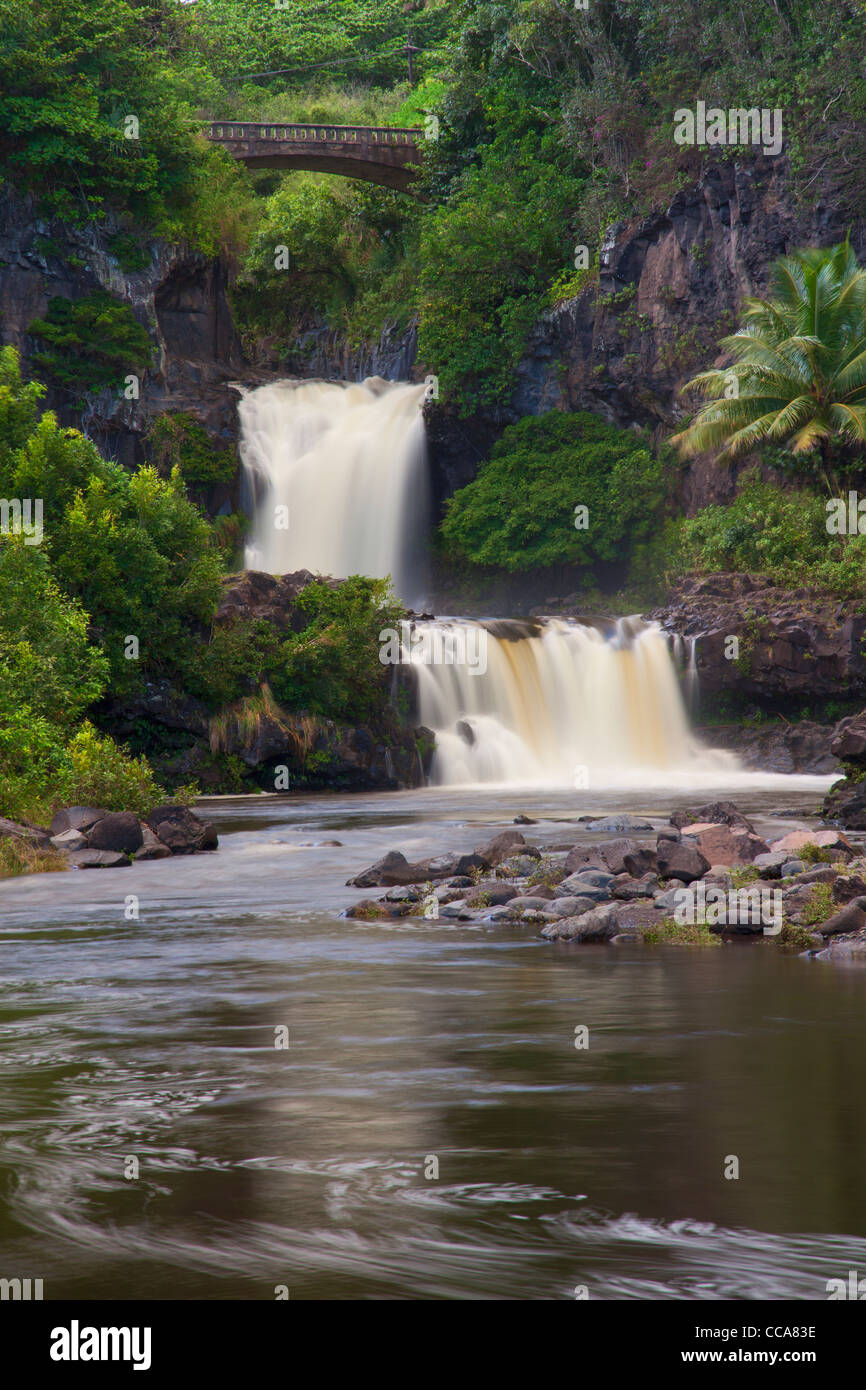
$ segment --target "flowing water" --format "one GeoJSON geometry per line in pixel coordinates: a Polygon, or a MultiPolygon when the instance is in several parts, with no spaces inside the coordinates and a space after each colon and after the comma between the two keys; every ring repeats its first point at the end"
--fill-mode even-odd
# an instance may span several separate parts
{"type": "Polygon", "coordinates": [[[737,761],[730,753],[705,749],[691,735],[676,670],[665,637],[657,626],[635,618],[599,626],[552,619],[534,622],[503,620],[480,623],[459,619],[418,624],[409,655],[418,680],[419,721],[437,734],[430,780],[440,785],[519,784],[581,787],[623,785],[634,787],[668,782],[672,771],[695,775],[735,770],[737,761]]]}
{"type": "MultiPolygon", "coordinates": [[[[287,1284],[292,1298],[572,1298],[580,1285],[595,1299],[824,1299],[826,1281],[866,1267],[864,971],[821,964],[755,944],[705,951],[545,945],[530,928],[421,922],[369,925],[336,916],[357,894],[344,880],[393,846],[412,856],[479,843],[519,811],[545,818],[526,832],[547,847],[589,837],[575,817],[620,808],[660,816],[695,792],[672,781],[665,794],[437,792],[215,802],[222,843],[216,855],[0,883],[0,1113],[0,1276],[43,1277],[46,1297],[273,1298],[275,1285],[287,1284]],[[740,1156],[740,1180],[722,1176],[729,1154],[740,1156]],[[128,895],[140,896],[139,921],[124,918],[128,895]],[[576,1026],[589,1027],[589,1050],[574,1049],[576,1026]],[[278,1029],[288,1029],[288,1049],[274,1047],[278,1029]],[[124,1177],[131,1157],[141,1165],[138,1179],[124,1177]]],[[[761,819],[770,806],[813,808],[828,779],[739,778],[700,791],[732,795],[774,834],[798,822],[761,819]]]]}
{"type": "Polygon", "coordinates": [[[244,507],[254,518],[245,566],[281,574],[304,568],[341,578],[353,574],[392,578],[396,594],[408,604],[422,604],[426,585],[425,560],[429,520],[422,405],[425,387],[373,378],[361,383],[283,381],[245,393],[239,404],[244,507]]]}

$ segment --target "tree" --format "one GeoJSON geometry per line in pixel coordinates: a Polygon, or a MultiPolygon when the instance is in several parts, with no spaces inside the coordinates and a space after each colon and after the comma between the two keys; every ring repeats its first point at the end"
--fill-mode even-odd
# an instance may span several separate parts
{"type": "Polygon", "coordinates": [[[778,260],[771,269],[769,296],[746,299],[741,327],[719,344],[734,360],[732,365],[700,373],[682,388],[711,397],[688,427],[673,437],[672,442],[685,456],[716,449],[722,462],[737,459],[766,443],[783,446],[796,456],[818,450],[823,477],[832,493],[840,490],[833,465],[845,449],[866,444],[866,277],[847,240],[831,248],[802,250],[778,260]]]}

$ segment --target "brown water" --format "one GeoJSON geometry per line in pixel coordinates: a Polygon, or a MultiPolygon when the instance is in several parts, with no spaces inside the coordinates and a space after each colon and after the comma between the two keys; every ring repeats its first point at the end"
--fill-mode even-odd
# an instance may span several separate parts
{"type": "MultiPolygon", "coordinates": [[[[824,1299],[826,1281],[866,1267],[866,1048],[866,972],[803,960],[762,944],[697,951],[550,946],[525,928],[429,922],[366,926],[334,915],[359,895],[344,880],[392,846],[412,855],[475,844],[519,811],[545,810],[550,818],[527,832],[543,844],[572,843],[580,832],[566,796],[442,793],[216,804],[223,844],[217,854],[116,870],[34,878],[0,884],[0,1124],[0,1276],[44,1278],[46,1297],[273,1299],[275,1285],[287,1285],[292,1298],[572,1298],[577,1285],[602,1299],[824,1299]],[[140,897],[139,921],[124,920],[124,899],[140,897]],[[723,1177],[727,1155],[739,1156],[739,1180],[723,1177]],[[589,1050],[573,1047],[579,1024],[589,1027],[589,1050]],[[289,1050],[274,1048],[275,1028],[289,1029],[289,1050]],[[138,1179],[123,1176],[130,1156],[139,1161],[138,1179]],[[344,841],[341,848],[312,847],[326,837],[344,841]]],[[[791,784],[787,793],[737,790],[738,803],[753,810],[814,805],[818,797],[791,784]]],[[[661,813],[684,796],[599,797],[590,809],[661,813]]]]}

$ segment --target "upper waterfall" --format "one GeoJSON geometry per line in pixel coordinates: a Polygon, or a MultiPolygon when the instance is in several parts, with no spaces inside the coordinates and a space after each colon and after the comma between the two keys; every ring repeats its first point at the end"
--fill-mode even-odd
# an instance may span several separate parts
{"type": "Polygon", "coordinates": [[[359,574],[381,578],[390,574],[397,596],[409,605],[422,606],[425,595],[429,508],[422,413],[424,385],[388,382],[375,376],[361,383],[285,380],[244,393],[239,408],[245,510],[254,518],[245,558],[246,566],[282,574],[303,568],[337,577],[359,574]]]}

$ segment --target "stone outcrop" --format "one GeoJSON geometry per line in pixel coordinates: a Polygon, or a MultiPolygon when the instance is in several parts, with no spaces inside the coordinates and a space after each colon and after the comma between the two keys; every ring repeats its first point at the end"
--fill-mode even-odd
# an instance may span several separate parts
{"type": "Polygon", "coordinates": [[[822,806],[822,816],[850,830],[866,830],[866,709],[857,715],[840,721],[830,742],[830,750],[840,761],[845,776],[832,786],[822,806]]]}
{"type": "Polygon", "coordinates": [[[669,631],[693,640],[702,701],[708,697],[733,696],[779,713],[842,697],[854,701],[866,698],[866,619],[858,605],[807,589],[789,590],[768,584],[764,578],[747,574],[717,574],[683,579],[674,588],[668,604],[650,615],[669,631]],[[738,656],[727,655],[730,637],[738,638],[738,656]]]}
{"type": "Polygon", "coordinates": [[[58,809],[47,829],[0,819],[0,840],[7,837],[24,842],[31,849],[53,851],[62,856],[68,867],[78,869],[126,867],[134,861],[155,859],[218,849],[218,837],[215,827],[186,807],[170,803],[154,809],[145,823],[134,812],[111,812],[103,808],[76,806],[58,809]]]}

